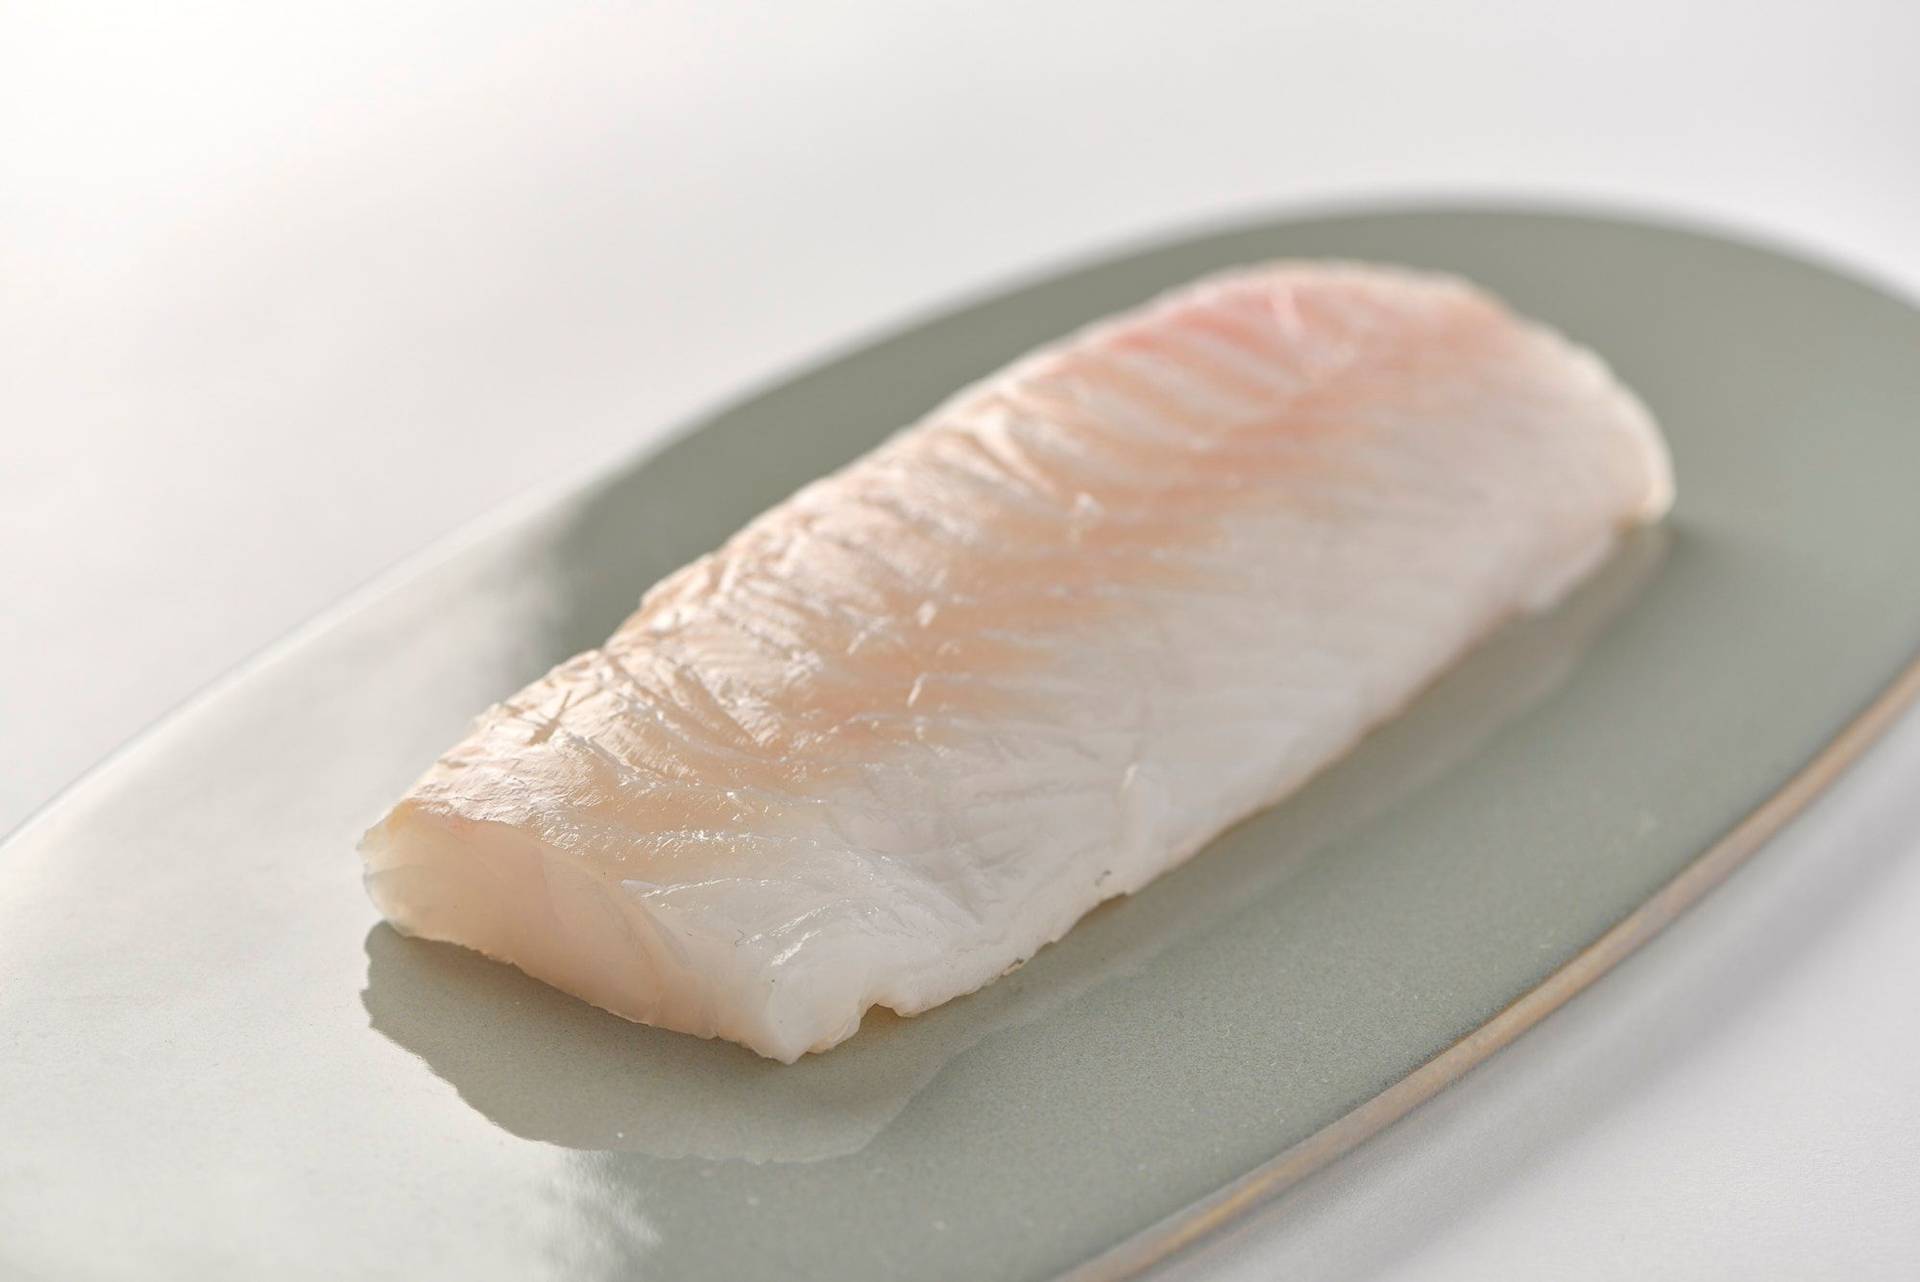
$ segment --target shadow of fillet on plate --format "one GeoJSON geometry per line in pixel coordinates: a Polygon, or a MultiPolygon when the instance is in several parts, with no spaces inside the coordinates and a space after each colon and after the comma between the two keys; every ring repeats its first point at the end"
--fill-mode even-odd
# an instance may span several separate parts
{"type": "Polygon", "coordinates": [[[1059,937],[1100,900],[1136,890],[1240,818],[1291,793],[1509,616],[1548,606],[1605,557],[1625,528],[1663,516],[1673,497],[1668,453],[1648,413],[1596,358],[1456,279],[1348,264],[1280,263],[1210,279],[1063,341],[970,388],[858,461],[764,513],[720,549],[662,581],[602,648],[573,658],[483,716],[362,841],[371,896],[399,930],[476,948],[619,1015],[789,1060],[847,1039],[874,1004],[910,1015],[981,987],[1059,937]]]}

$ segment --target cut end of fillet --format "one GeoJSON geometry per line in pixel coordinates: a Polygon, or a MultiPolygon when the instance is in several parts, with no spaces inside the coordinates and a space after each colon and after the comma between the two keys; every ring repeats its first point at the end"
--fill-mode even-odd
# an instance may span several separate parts
{"type": "Polygon", "coordinates": [[[682,930],[648,912],[644,900],[512,826],[465,820],[403,804],[362,838],[367,891],[388,922],[405,935],[466,946],[625,1019],[694,1036],[735,1041],[788,1064],[810,1051],[826,1049],[856,1032],[865,1008],[830,1011],[795,991],[782,995],[763,949],[682,930]]]}

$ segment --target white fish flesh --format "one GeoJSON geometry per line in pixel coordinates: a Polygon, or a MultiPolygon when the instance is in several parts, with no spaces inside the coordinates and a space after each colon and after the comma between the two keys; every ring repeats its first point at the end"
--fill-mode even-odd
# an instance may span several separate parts
{"type": "Polygon", "coordinates": [[[368,887],[381,912],[402,932],[467,945],[631,1020],[738,1043],[786,1062],[850,1037],[874,1004],[912,1015],[985,985],[1059,937],[1100,900],[1138,890],[1240,818],[1291,793],[1509,616],[1549,605],[1604,557],[1625,528],[1663,515],[1673,497],[1668,453],[1651,417],[1597,358],[1455,278],[1348,264],[1278,263],[1206,280],[1050,347],[960,394],[868,455],[763,514],[721,548],[659,583],[604,646],[571,659],[483,716],[362,841],[368,887]]]}

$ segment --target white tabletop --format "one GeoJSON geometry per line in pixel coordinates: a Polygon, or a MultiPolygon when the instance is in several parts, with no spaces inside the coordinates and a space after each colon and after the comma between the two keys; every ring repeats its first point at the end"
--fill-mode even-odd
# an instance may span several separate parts
{"type": "MultiPolygon", "coordinates": [[[[1801,245],[1920,296],[1920,7],[1898,0],[1501,5],[1468,0],[1149,6],[1112,3],[486,6],[419,0],[409,5],[208,6],[102,15],[55,3],[0,10],[0,603],[0,829],[9,825],[171,705],[367,577],[508,497],[637,449],[698,408],[822,351],[958,296],[1130,240],[1275,209],[1440,195],[1580,199],[1705,219],[1801,245]]],[[[1912,717],[1825,801],[1681,925],[1464,1083],[1175,1272],[1179,1277],[1911,1277],[1920,1239],[1920,718],[1912,717]]]]}

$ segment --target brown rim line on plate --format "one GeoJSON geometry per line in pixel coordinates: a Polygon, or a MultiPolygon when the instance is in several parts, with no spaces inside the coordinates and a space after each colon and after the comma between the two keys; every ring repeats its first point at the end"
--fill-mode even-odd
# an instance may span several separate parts
{"type": "Polygon", "coordinates": [[[1563,1006],[1655,936],[1727,878],[1814,801],[1920,698],[1920,654],[1899,676],[1787,782],[1657,892],[1546,979],[1407,1076],[1317,1132],[1209,1196],[1062,1275],[1061,1282],[1126,1282],[1238,1223],[1413,1111],[1563,1006]]]}

